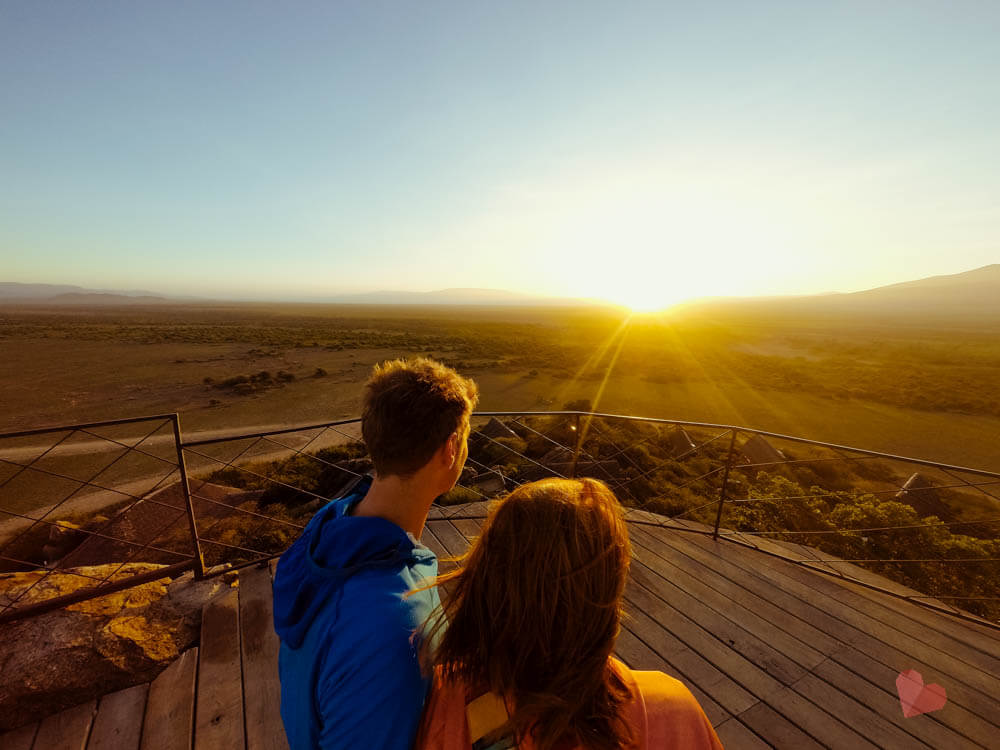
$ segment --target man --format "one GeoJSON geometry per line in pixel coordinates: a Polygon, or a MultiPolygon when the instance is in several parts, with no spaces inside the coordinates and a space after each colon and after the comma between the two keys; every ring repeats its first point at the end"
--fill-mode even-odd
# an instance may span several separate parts
{"type": "Polygon", "coordinates": [[[274,623],[280,642],[281,714],[291,749],[396,748],[409,750],[415,737],[429,683],[421,674],[417,658],[419,643],[411,636],[439,603],[436,587],[403,597],[438,574],[436,556],[418,542],[432,502],[455,485],[468,455],[469,416],[478,401],[477,384],[431,359],[395,360],[376,366],[364,392],[362,434],[374,467],[374,479],[364,477],[342,497],[321,509],[277,564],[274,583],[274,623]]]}

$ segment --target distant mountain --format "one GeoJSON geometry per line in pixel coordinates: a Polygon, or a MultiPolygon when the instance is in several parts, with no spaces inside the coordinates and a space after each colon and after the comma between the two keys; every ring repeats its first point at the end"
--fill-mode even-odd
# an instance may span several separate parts
{"type": "Polygon", "coordinates": [[[28,284],[9,282],[0,282],[0,300],[21,300],[50,298],[61,294],[82,293],[88,291],[81,287],[68,285],[28,284]]]}
{"type": "Polygon", "coordinates": [[[1000,264],[992,264],[974,270],[913,280],[851,293],[837,293],[808,296],[701,300],[680,306],[680,310],[741,310],[763,313],[863,316],[882,318],[900,318],[1000,322],[1000,264]]]}
{"type": "Polygon", "coordinates": [[[84,305],[160,304],[177,303],[181,301],[153,295],[131,295],[111,293],[96,293],[66,293],[43,299],[37,301],[49,304],[84,305]]]}
{"type": "MultiPolygon", "coordinates": [[[[269,300],[258,297],[246,301],[302,302],[335,304],[408,305],[529,306],[573,306],[598,304],[591,300],[557,297],[544,297],[490,288],[451,288],[427,292],[395,291],[378,291],[366,293],[333,295],[325,297],[313,296],[298,299],[275,295],[269,300]]],[[[192,302],[221,302],[204,298],[166,296],[143,290],[127,291],[90,289],[71,285],[27,284],[0,281],[0,303],[63,305],[126,305],[192,302]]],[[[225,303],[240,302],[228,298],[225,303]]]]}
{"type": "Polygon", "coordinates": [[[427,292],[383,291],[328,297],[321,301],[339,304],[419,305],[482,305],[505,306],[559,305],[593,305],[593,301],[574,298],[552,297],[543,297],[497,289],[483,288],[451,288],[427,292]]]}
{"type": "Polygon", "coordinates": [[[70,304],[74,305],[131,304],[157,304],[175,301],[145,290],[122,291],[90,289],[72,285],[29,284],[10,282],[0,282],[0,302],[14,302],[32,304],[70,304]]]}

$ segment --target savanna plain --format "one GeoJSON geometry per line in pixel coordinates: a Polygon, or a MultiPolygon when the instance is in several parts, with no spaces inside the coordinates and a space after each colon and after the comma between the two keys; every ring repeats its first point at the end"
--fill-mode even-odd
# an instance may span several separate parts
{"type": "MultiPolygon", "coordinates": [[[[360,416],[362,385],[376,362],[395,357],[431,356],[474,378],[481,389],[480,411],[541,412],[564,409],[738,426],[988,471],[1000,471],[1000,322],[978,318],[824,313],[805,307],[759,304],[698,305],[650,315],[606,307],[419,307],[216,303],[80,307],[35,305],[0,307],[0,361],[4,362],[0,434],[95,421],[177,413],[185,442],[333,422],[360,416]]],[[[895,502],[900,489],[920,466],[903,461],[846,460],[843,452],[779,440],[781,466],[750,445],[744,432],[737,451],[750,458],[726,475],[731,499],[723,526],[790,537],[846,559],[933,596],[961,596],[969,612],[1000,618],[1000,609],[980,597],[995,596],[996,521],[1000,506],[994,481],[970,488],[972,477],[934,468],[930,480],[939,490],[918,491],[895,502]],[[931,562],[894,562],[915,557],[969,559],[963,571],[931,562]],[[895,533],[861,536],[862,530],[893,528],[895,533]]],[[[106,535],[93,561],[173,556],[190,544],[182,506],[163,519],[164,495],[152,505],[133,504],[123,492],[143,495],[172,475],[175,445],[163,419],[139,452],[122,448],[150,430],[150,422],[123,425],[97,440],[89,430],[5,438],[0,445],[4,510],[0,539],[10,540],[3,566],[26,570],[58,558],[86,559],[80,529],[106,535]],[[124,522],[148,528],[153,550],[110,549],[110,530],[124,522]],[[44,471],[23,472],[20,462],[40,456],[44,471]],[[56,453],[44,457],[45,444],[68,437],[56,453]],[[101,484],[80,485],[98,471],[101,484]]],[[[676,431],[620,420],[598,420],[578,434],[566,418],[536,417],[494,426],[494,438],[475,435],[461,483],[441,504],[475,501],[560,466],[558,452],[581,437],[582,472],[611,480],[626,505],[712,525],[727,451],[724,429],[691,426],[679,450],[676,431]]],[[[321,502],[337,493],[349,474],[366,471],[355,425],[327,433],[298,430],[308,455],[292,455],[291,434],[269,440],[238,439],[185,451],[196,486],[195,513],[208,523],[206,562],[217,564],[284,549],[321,502]]]]}
{"type": "Polygon", "coordinates": [[[376,361],[399,356],[430,355],[454,366],[480,383],[480,410],[548,410],[585,398],[600,412],[731,424],[988,470],[1000,470],[1000,321],[953,321],[783,314],[747,307],[703,307],[669,313],[637,315],[615,308],[430,307],[250,304],[176,305],[145,307],[0,307],[0,362],[4,363],[0,430],[5,432],[81,422],[178,412],[185,435],[313,423],[360,415],[361,384],[376,361]]]}

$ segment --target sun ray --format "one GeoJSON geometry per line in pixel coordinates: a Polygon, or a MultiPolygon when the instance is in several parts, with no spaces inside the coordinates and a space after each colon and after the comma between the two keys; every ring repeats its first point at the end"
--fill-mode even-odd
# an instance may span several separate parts
{"type": "MultiPolygon", "coordinates": [[[[629,334],[631,316],[623,322],[620,336],[617,347],[608,363],[604,376],[598,388],[597,392],[591,402],[591,411],[595,412],[599,411],[599,404],[606,388],[612,372],[618,360],[629,334]]],[[[578,439],[578,445],[583,445],[593,417],[589,417],[583,420],[581,430],[578,439]]]]}
{"type": "Polygon", "coordinates": [[[570,391],[581,379],[587,371],[598,364],[615,342],[624,332],[630,323],[632,316],[626,316],[608,338],[600,344],[566,384],[558,392],[557,400],[563,402],[570,391]]]}

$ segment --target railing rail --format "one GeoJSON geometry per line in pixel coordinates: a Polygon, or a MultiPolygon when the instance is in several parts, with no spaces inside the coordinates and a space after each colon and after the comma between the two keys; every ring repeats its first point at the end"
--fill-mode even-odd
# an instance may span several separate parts
{"type": "MultiPolygon", "coordinates": [[[[191,569],[198,578],[279,555],[303,527],[309,514],[369,469],[357,432],[359,417],[186,441],[176,413],[5,433],[0,436],[0,518],[0,563],[12,572],[33,573],[30,583],[0,596],[0,622],[18,619],[191,569]],[[53,504],[17,494],[28,477],[76,486],[53,504]],[[88,586],[67,595],[39,598],[44,580],[58,573],[88,579],[88,586]],[[69,534],[81,542],[62,558],[41,560],[29,544],[69,534]],[[94,504],[80,503],[82,490],[105,494],[111,517],[67,525],[94,504]],[[115,570],[92,575],[73,563],[90,559],[80,549],[94,553],[111,548],[125,560],[107,560],[115,570]],[[87,457],[118,453],[95,472],[82,470],[87,457]],[[154,560],[165,567],[139,572],[124,570],[130,562],[154,560]],[[149,526],[142,538],[129,538],[128,528],[149,526]],[[77,516],[64,511],[79,505],[77,516]],[[129,432],[152,426],[139,436],[129,432]]],[[[484,501],[539,476],[591,475],[608,483],[629,507],[632,521],[659,524],[761,549],[828,575],[833,575],[980,623],[984,619],[937,602],[952,601],[1000,615],[1000,597],[912,593],[882,587],[850,571],[858,562],[908,574],[939,567],[996,565],[1000,555],[937,557],[922,555],[872,557],[859,554],[877,534],[913,534],[931,528],[992,527],[1000,516],[915,523],[869,524],[815,528],[748,528],[756,508],[810,506],[822,502],[849,505],[850,498],[917,497],[972,491],[999,510],[1000,473],[813,440],[743,426],[573,410],[551,411],[487,411],[475,413],[468,469],[447,501],[484,501]],[[900,468],[934,470],[937,481],[908,488],[900,468]],[[859,486],[851,487],[827,469],[840,463],[859,486]],[[770,443],[812,450],[806,457],[788,456],[770,443]],[[757,481],[779,481],[777,494],[759,491],[757,481]],[[830,485],[805,488],[803,476],[819,478],[830,485]],[[835,541],[846,554],[828,552],[835,541]],[[812,539],[818,550],[796,543],[812,539]]],[[[823,525],[806,513],[804,525],[823,525]]],[[[971,502],[965,494],[955,502],[971,502]]]]}

